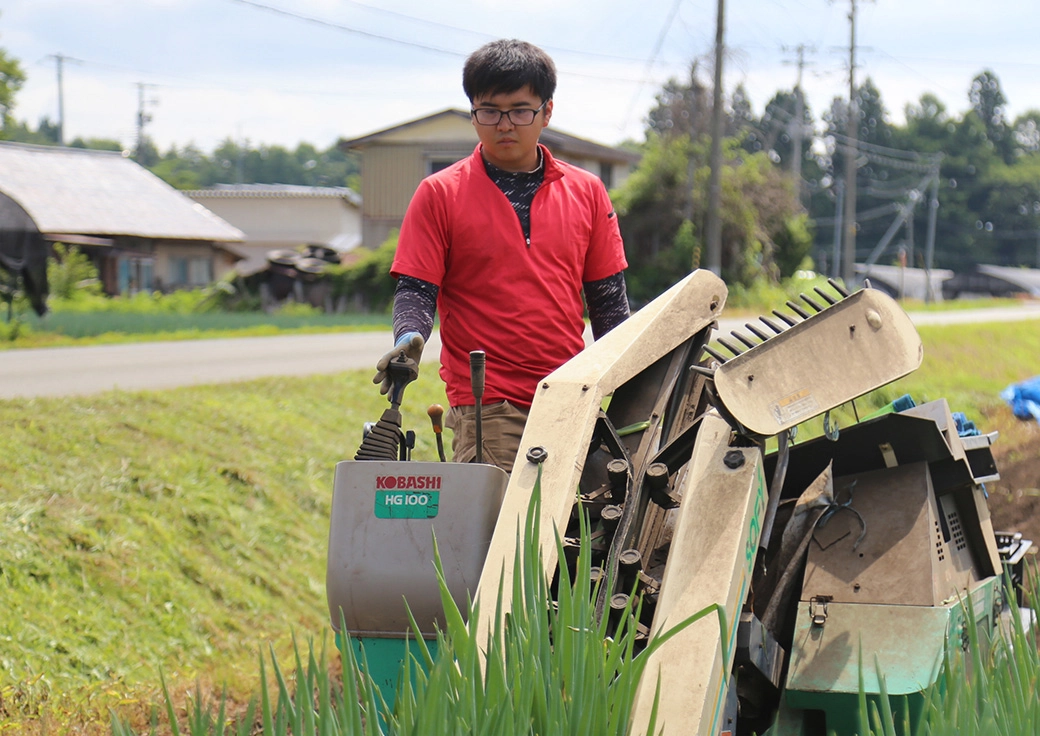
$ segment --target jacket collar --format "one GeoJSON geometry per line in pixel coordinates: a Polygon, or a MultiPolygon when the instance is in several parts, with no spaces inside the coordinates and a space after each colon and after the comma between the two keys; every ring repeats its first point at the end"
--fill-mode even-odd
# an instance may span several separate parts
{"type": "MultiPolygon", "coordinates": [[[[556,181],[564,176],[564,172],[558,161],[554,158],[547,147],[539,142],[538,146],[542,155],[544,166],[544,175],[543,182],[556,181]]],[[[486,172],[483,163],[483,159],[481,151],[483,145],[478,143],[474,150],[473,157],[474,164],[479,166],[479,170],[486,172]]]]}

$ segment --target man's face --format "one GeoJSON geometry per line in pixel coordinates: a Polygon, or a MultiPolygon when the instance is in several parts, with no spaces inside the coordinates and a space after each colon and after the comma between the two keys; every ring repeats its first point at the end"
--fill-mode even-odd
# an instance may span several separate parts
{"type": "Polygon", "coordinates": [[[507,114],[502,116],[496,125],[481,125],[474,116],[471,119],[483,148],[483,155],[491,164],[506,171],[531,171],[538,165],[537,143],[542,129],[548,125],[552,111],[552,100],[547,101],[543,108],[542,101],[528,85],[515,92],[476,97],[472,102],[473,110],[486,109],[504,112],[516,110],[538,110],[531,125],[515,125],[507,114]]]}

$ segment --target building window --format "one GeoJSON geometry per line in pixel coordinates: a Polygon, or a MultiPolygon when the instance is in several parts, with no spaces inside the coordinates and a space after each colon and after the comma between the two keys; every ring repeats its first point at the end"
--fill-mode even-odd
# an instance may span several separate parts
{"type": "Polygon", "coordinates": [[[613,186],[613,180],[614,166],[609,162],[600,162],[600,170],[599,175],[604,185],[609,191],[613,186]]]}
{"type": "Polygon", "coordinates": [[[212,259],[205,257],[170,257],[169,262],[169,273],[170,285],[176,287],[190,287],[203,286],[213,282],[213,268],[212,259]]]}
{"type": "Polygon", "coordinates": [[[183,286],[188,284],[188,259],[181,257],[171,257],[169,260],[169,282],[171,286],[183,286]]]}
{"type": "Polygon", "coordinates": [[[427,160],[427,176],[434,174],[456,163],[461,158],[457,157],[450,158],[439,158],[427,160]]]}
{"type": "Polygon", "coordinates": [[[211,259],[207,258],[191,258],[188,264],[188,283],[192,286],[202,286],[211,283],[213,279],[212,276],[213,272],[211,259]]]}
{"type": "Polygon", "coordinates": [[[119,293],[132,294],[142,291],[150,291],[154,289],[154,259],[150,258],[130,257],[118,257],[117,266],[117,287],[119,293]]]}

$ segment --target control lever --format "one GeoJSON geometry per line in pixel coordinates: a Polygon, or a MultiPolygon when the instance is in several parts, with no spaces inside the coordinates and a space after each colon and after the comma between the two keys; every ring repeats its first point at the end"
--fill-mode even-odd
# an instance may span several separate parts
{"type": "Polygon", "coordinates": [[[379,460],[384,461],[407,460],[414,440],[410,442],[402,427],[402,417],[400,409],[405,387],[418,377],[418,366],[415,360],[407,358],[403,352],[389,363],[387,370],[391,380],[391,387],[388,393],[390,405],[370,430],[365,432],[361,446],[355,456],[355,460],[379,460]]]}
{"type": "Polygon", "coordinates": [[[484,394],[485,380],[486,354],[481,350],[470,351],[470,365],[472,390],[475,401],[475,419],[476,463],[483,463],[482,440],[482,399],[484,394]]]}
{"type": "Polygon", "coordinates": [[[435,435],[438,454],[441,462],[446,462],[444,447],[442,436],[442,422],[444,410],[440,404],[434,404],[429,407],[427,412],[431,420],[433,431],[435,435]]]}

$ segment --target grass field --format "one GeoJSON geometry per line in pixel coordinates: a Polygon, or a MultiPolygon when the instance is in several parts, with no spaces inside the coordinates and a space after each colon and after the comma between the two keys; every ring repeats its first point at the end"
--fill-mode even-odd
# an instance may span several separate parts
{"type": "MultiPolygon", "coordinates": [[[[364,421],[376,420],[386,405],[365,371],[315,380],[273,380],[149,393],[109,393],[87,398],[0,401],[0,581],[6,614],[0,620],[0,732],[63,732],[72,725],[88,727],[85,733],[105,733],[109,707],[125,711],[157,701],[159,667],[176,687],[227,682],[232,695],[245,695],[256,687],[256,655],[267,641],[284,651],[292,634],[319,636],[326,628],[324,570],[333,467],[337,461],[354,456],[364,421]]],[[[445,400],[433,365],[426,365],[422,380],[408,388],[405,422],[420,431],[428,424],[427,405],[445,400]]],[[[425,431],[416,456],[436,457],[430,432],[425,431]]]]}
{"type": "Polygon", "coordinates": [[[49,313],[43,318],[32,315],[25,318],[23,326],[14,330],[0,323],[0,349],[67,346],[161,340],[182,340],[273,335],[295,333],[390,329],[390,316],[378,314],[355,314],[293,313],[269,314],[258,312],[144,313],[122,312],[80,312],[66,311],[49,313]]]}
{"type": "MultiPolygon", "coordinates": [[[[207,693],[226,685],[233,704],[244,702],[258,687],[257,653],[269,643],[286,655],[294,632],[302,642],[328,631],[324,592],[324,569],[333,466],[357,450],[363,421],[376,420],[386,405],[364,371],[312,379],[270,379],[230,385],[74,398],[0,401],[0,582],[6,615],[0,619],[0,733],[108,733],[109,710],[144,725],[154,704],[160,702],[160,668],[181,702],[199,682],[207,693]]],[[[1009,383],[1040,373],[1040,330],[1029,323],[921,329],[926,354],[924,368],[866,403],[877,405],[908,391],[920,401],[944,395],[988,430],[995,424],[1005,433],[1000,442],[1014,442],[1015,424],[996,394],[1009,383]]],[[[434,365],[425,363],[421,379],[406,391],[405,426],[419,430],[418,460],[436,457],[425,409],[431,403],[445,403],[434,365]]]]}

